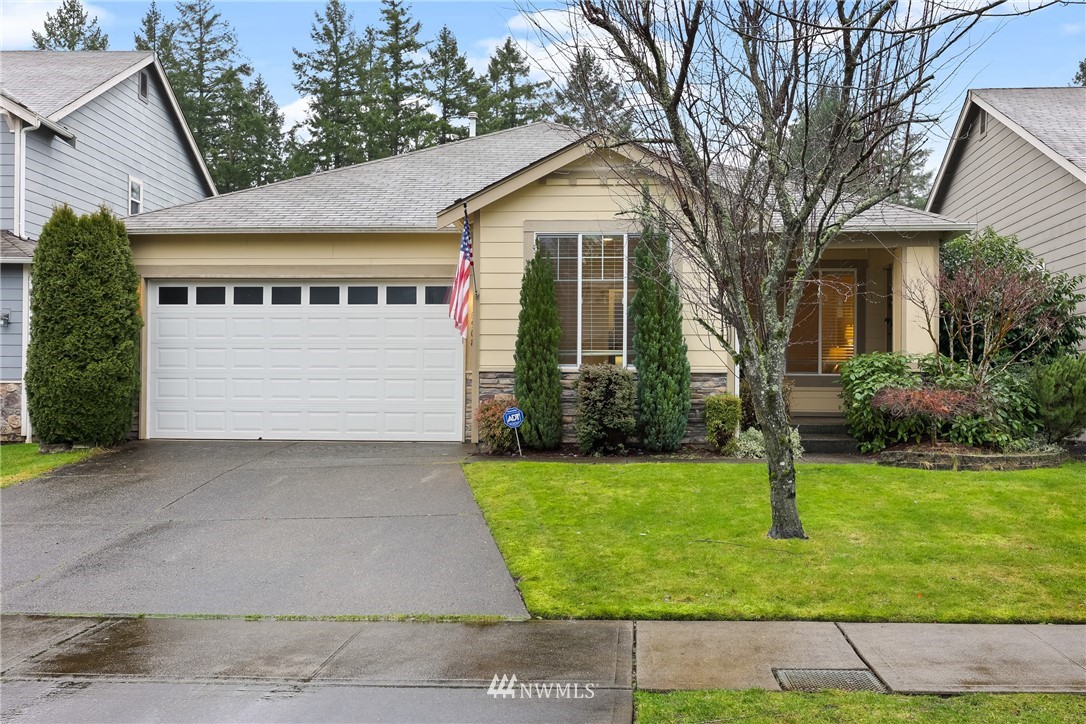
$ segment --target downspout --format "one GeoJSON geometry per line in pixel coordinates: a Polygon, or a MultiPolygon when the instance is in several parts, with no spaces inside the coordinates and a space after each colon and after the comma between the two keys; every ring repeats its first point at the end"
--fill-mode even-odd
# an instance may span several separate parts
{"type": "MultiPolygon", "coordinates": [[[[8,122],[15,134],[14,153],[13,206],[13,232],[17,237],[25,238],[26,186],[26,134],[41,127],[40,120],[29,122],[10,113],[6,113],[8,122]]],[[[30,264],[24,264],[22,278],[23,320],[21,339],[21,365],[22,369],[21,410],[21,432],[27,442],[31,442],[32,430],[28,410],[26,375],[26,363],[29,338],[30,314],[29,294],[30,264]]]]}
{"type": "Polygon", "coordinates": [[[21,122],[15,145],[17,182],[16,187],[17,200],[15,224],[16,228],[14,232],[17,236],[25,238],[26,188],[26,135],[29,131],[37,130],[41,125],[40,119],[30,123],[25,121],[21,122]]]}

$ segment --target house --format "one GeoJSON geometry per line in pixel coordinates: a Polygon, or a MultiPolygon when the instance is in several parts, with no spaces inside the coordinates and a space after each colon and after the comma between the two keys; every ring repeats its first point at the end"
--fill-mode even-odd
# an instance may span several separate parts
{"type": "MultiPolygon", "coordinates": [[[[639,226],[626,212],[639,204],[640,188],[629,181],[630,162],[562,125],[539,123],[143,214],[128,221],[133,254],[142,282],[145,321],[140,435],[147,438],[429,440],[475,440],[471,417],[480,399],[512,390],[521,272],[539,244],[554,256],[562,328],[561,362],[567,389],[581,363],[629,364],[632,354],[626,308],[634,291],[628,273],[639,226]],[[465,209],[469,216],[474,242],[477,288],[469,337],[463,342],[449,320],[446,299],[456,264],[465,209]]],[[[933,344],[918,324],[919,312],[899,291],[937,265],[939,239],[970,227],[918,210],[885,204],[857,218],[825,258],[819,273],[836,281],[835,292],[805,300],[805,322],[797,327],[790,371],[797,381],[795,412],[826,415],[839,409],[837,366],[852,354],[874,350],[930,351],[933,344]]],[[[688,321],[686,329],[695,401],[712,392],[734,389],[730,360],[688,321]]],[[[704,436],[701,404],[694,403],[691,437],[704,436]]]]}
{"type": "Polygon", "coordinates": [[[160,65],[151,52],[82,52],[0,51],[0,229],[3,235],[0,250],[0,297],[3,307],[0,325],[0,389],[2,396],[0,439],[21,439],[30,433],[22,388],[26,345],[29,273],[36,240],[55,205],[68,204],[78,213],[89,213],[104,204],[122,217],[216,195],[216,189],[160,65]]]}
{"type": "MultiPolygon", "coordinates": [[[[993,229],[1000,234],[1017,236],[1021,245],[1039,256],[1051,271],[1077,275],[1086,275],[1086,88],[1079,87],[970,89],[929,197],[927,210],[993,229]]],[[[1086,303],[1080,303],[1078,313],[1086,315],[1086,303]]]]}

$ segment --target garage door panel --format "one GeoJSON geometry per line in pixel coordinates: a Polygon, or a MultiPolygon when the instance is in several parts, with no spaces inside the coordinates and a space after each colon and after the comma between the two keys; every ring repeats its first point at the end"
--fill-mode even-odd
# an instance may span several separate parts
{"type": "MultiPolygon", "coordinates": [[[[196,305],[191,285],[188,305],[157,305],[156,285],[150,287],[148,432],[152,437],[380,440],[460,440],[463,421],[463,346],[442,305],[424,305],[421,285],[418,305],[386,305],[384,291],[379,293],[380,304],[347,304],[346,289],[341,286],[340,305],[308,305],[309,293],[302,282],[302,304],[271,305],[270,283],[265,281],[263,305],[233,305],[230,283],[226,282],[227,305],[196,305]]],[[[247,282],[239,286],[262,286],[259,282],[247,282]]]]}

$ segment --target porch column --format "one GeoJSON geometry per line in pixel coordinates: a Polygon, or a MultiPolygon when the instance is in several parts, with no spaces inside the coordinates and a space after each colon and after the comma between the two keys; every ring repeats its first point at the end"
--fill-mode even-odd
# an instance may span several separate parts
{"type": "Polygon", "coordinates": [[[893,274],[893,351],[914,354],[928,354],[936,351],[936,345],[928,335],[923,308],[909,297],[921,289],[926,298],[928,309],[935,310],[935,291],[930,282],[937,272],[939,263],[939,248],[937,244],[899,247],[894,253],[893,274]]]}

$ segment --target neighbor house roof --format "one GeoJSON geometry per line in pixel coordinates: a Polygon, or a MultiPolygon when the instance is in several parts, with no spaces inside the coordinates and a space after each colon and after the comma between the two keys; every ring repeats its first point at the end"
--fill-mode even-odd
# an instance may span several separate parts
{"type": "Polygon", "coordinates": [[[33,258],[36,242],[17,236],[8,230],[0,230],[0,256],[3,260],[16,263],[33,258]]]}
{"type": "Polygon", "coordinates": [[[163,68],[151,51],[0,51],[0,94],[4,101],[4,110],[13,112],[31,123],[36,122],[69,139],[77,138],[62,122],[65,117],[144,68],[152,68],[165,92],[167,104],[175,114],[181,136],[190,148],[198,168],[213,195],[217,191],[198,146],[192,135],[163,68]],[[9,108],[9,99],[21,108],[9,108]]]}
{"type": "Polygon", "coordinates": [[[138,69],[152,63],[155,56],[150,51],[3,51],[0,55],[0,87],[15,100],[34,112],[54,120],[54,115],[107,84],[111,86],[120,80],[128,77],[138,69]]]}
{"type": "Polygon", "coordinates": [[[971,119],[981,109],[1016,133],[1074,176],[1086,183],[1086,87],[1070,87],[973,89],[969,91],[929,197],[928,208],[937,208],[968,134],[971,119]]]}
{"type": "Polygon", "coordinates": [[[125,220],[130,233],[256,232],[277,233],[308,231],[434,231],[438,212],[481,189],[486,188],[583,141],[581,133],[560,124],[542,122],[445,144],[396,156],[314,174],[142,214],[125,220]]]}

